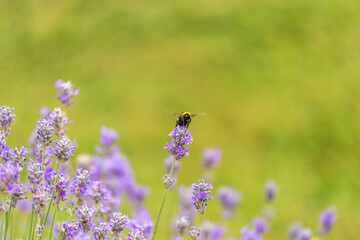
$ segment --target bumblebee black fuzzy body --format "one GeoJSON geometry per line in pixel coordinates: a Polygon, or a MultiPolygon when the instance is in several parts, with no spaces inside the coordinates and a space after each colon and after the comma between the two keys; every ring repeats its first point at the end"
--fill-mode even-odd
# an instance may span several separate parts
{"type": "Polygon", "coordinates": [[[188,128],[191,122],[191,117],[192,115],[188,112],[182,112],[179,116],[176,122],[176,123],[175,127],[180,126],[186,126],[184,127],[188,128]]]}

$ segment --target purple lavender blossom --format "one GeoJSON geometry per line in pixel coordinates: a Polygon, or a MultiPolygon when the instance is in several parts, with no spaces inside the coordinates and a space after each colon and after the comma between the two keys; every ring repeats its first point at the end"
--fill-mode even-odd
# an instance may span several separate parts
{"type": "Polygon", "coordinates": [[[176,179],[174,178],[170,178],[170,177],[167,173],[164,178],[163,176],[162,179],[164,185],[166,189],[169,189],[173,187],[176,181],[176,179]]]}
{"type": "Polygon", "coordinates": [[[66,201],[67,197],[66,194],[70,184],[69,176],[66,176],[66,177],[62,174],[60,174],[58,179],[58,183],[55,186],[55,200],[54,204],[57,206],[58,210],[61,210],[65,208],[67,203],[64,204],[66,205],[62,207],[61,204],[62,204],[66,201]]]}
{"type": "Polygon", "coordinates": [[[278,192],[278,188],[277,184],[273,181],[268,181],[265,186],[265,198],[268,203],[273,202],[278,192]]]}
{"type": "Polygon", "coordinates": [[[92,199],[97,203],[109,200],[110,196],[110,193],[106,185],[102,184],[102,181],[95,181],[90,184],[90,187],[88,191],[88,194],[90,197],[92,199]]]}
{"type": "Polygon", "coordinates": [[[298,223],[294,223],[290,225],[288,233],[288,239],[291,240],[296,240],[298,239],[300,234],[302,230],[302,226],[298,223]]]}
{"type": "Polygon", "coordinates": [[[199,180],[197,185],[196,183],[192,184],[193,193],[192,202],[195,207],[196,210],[201,214],[205,214],[205,210],[209,200],[213,199],[213,194],[211,190],[213,189],[213,186],[209,183],[205,183],[204,180],[199,180]]]}
{"type": "Polygon", "coordinates": [[[16,156],[13,150],[8,146],[3,146],[1,150],[1,155],[0,153],[1,158],[4,163],[8,162],[12,162],[14,161],[16,156]]]}
{"type": "Polygon", "coordinates": [[[144,232],[143,234],[143,229],[140,227],[132,227],[130,232],[128,234],[127,239],[130,240],[141,240],[145,239],[144,232]]]}
{"type": "Polygon", "coordinates": [[[173,140],[166,144],[165,149],[167,149],[171,156],[172,155],[176,160],[180,160],[185,156],[189,157],[189,152],[188,154],[189,148],[185,149],[185,145],[189,146],[192,142],[193,141],[192,134],[185,126],[180,126],[182,127],[177,127],[169,134],[173,139],[173,140]]]}
{"type": "Polygon", "coordinates": [[[69,193],[74,195],[79,199],[83,197],[86,194],[89,187],[91,175],[91,172],[84,170],[80,168],[76,170],[76,177],[74,177],[70,185],[70,188],[69,193]]]}
{"type": "Polygon", "coordinates": [[[62,136],[60,141],[56,140],[55,143],[54,149],[55,153],[55,157],[60,161],[62,162],[66,162],[69,160],[70,156],[73,156],[75,152],[74,147],[69,140],[63,137],[62,136]]]}
{"type": "Polygon", "coordinates": [[[33,194],[39,186],[42,184],[43,176],[44,172],[41,167],[41,163],[36,162],[31,160],[31,158],[28,160],[30,160],[29,165],[28,163],[27,168],[29,172],[28,179],[30,183],[30,189],[33,194]]]}
{"type": "Polygon", "coordinates": [[[192,226],[191,227],[189,233],[191,239],[194,240],[198,240],[201,234],[201,229],[199,228],[197,229],[196,227],[192,226]]]}
{"type": "Polygon", "coordinates": [[[73,222],[67,223],[69,224],[63,223],[61,230],[60,232],[60,229],[55,229],[55,232],[58,232],[62,234],[59,236],[63,235],[63,234],[65,230],[64,238],[62,239],[67,240],[72,240],[76,238],[78,236],[79,232],[79,222],[71,221],[73,222]]]}
{"type": "Polygon", "coordinates": [[[192,190],[190,187],[188,188],[184,186],[180,186],[179,188],[180,204],[180,214],[184,216],[188,216],[190,219],[194,219],[194,216],[195,218],[197,212],[193,206],[192,201],[192,190]]]}
{"type": "Polygon", "coordinates": [[[88,206],[84,205],[83,204],[76,212],[76,214],[78,218],[79,223],[79,227],[82,231],[86,233],[93,229],[94,225],[94,223],[92,223],[92,219],[95,211],[97,210],[94,208],[89,208],[88,206]]]}
{"type": "Polygon", "coordinates": [[[55,108],[49,115],[52,125],[54,129],[54,134],[57,136],[64,136],[67,131],[67,125],[69,124],[68,117],[67,117],[65,112],[61,111],[61,109],[59,108],[55,108]]]}
{"type": "Polygon", "coordinates": [[[241,193],[240,193],[233,188],[227,187],[223,187],[219,189],[219,200],[221,204],[223,209],[222,214],[223,212],[223,217],[224,219],[228,219],[232,218],[240,201],[241,201],[241,193]]]}
{"type": "Polygon", "coordinates": [[[13,165],[13,163],[9,161],[4,164],[4,165],[0,163],[0,187],[2,192],[6,194],[13,194],[18,193],[20,189],[19,188],[20,173],[22,169],[20,166],[13,165]]]}
{"type": "Polygon", "coordinates": [[[143,206],[139,206],[133,213],[132,215],[132,219],[130,222],[130,226],[131,224],[132,228],[141,228],[144,236],[146,238],[152,237],[152,230],[154,223],[153,225],[149,211],[144,207],[143,206]]]}
{"type": "Polygon", "coordinates": [[[224,235],[226,230],[225,228],[214,223],[208,221],[204,221],[201,227],[201,234],[199,239],[202,240],[220,240],[222,239],[224,235]]]}
{"type": "Polygon", "coordinates": [[[303,229],[300,234],[298,239],[301,240],[311,240],[312,238],[312,234],[311,230],[307,228],[308,229],[303,229]]]}
{"type": "MultiPolygon", "coordinates": [[[[174,158],[171,155],[169,156],[168,157],[164,159],[164,165],[166,173],[169,174],[171,172],[171,168],[173,163],[174,158]]],[[[176,175],[178,172],[180,168],[180,163],[179,161],[175,161],[173,171],[172,176],[176,176],[176,175]]]]}
{"type": "Polygon", "coordinates": [[[336,209],[333,207],[326,209],[321,215],[319,220],[320,224],[320,232],[319,230],[320,235],[325,235],[329,233],[332,228],[332,227],[336,220],[336,209]]]}
{"type": "Polygon", "coordinates": [[[101,143],[106,146],[110,146],[114,144],[119,138],[118,132],[116,130],[108,128],[104,126],[101,128],[101,132],[100,141],[101,143]]]}
{"type": "Polygon", "coordinates": [[[16,165],[21,166],[23,166],[25,164],[26,160],[26,155],[27,151],[25,147],[22,146],[19,151],[16,147],[13,152],[14,155],[13,159],[16,164],[16,165]]]}
{"type": "Polygon", "coordinates": [[[203,159],[202,163],[204,168],[207,170],[209,170],[214,169],[219,167],[221,163],[222,153],[221,149],[217,148],[208,148],[203,151],[202,159],[203,159]]]}
{"type": "Polygon", "coordinates": [[[250,229],[250,228],[246,226],[241,229],[241,233],[242,235],[241,240],[262,240],[262,237],[256,233],[256,232],[250,229]]]}
{"type": "Polygon", "coordinates": [[[257,234],[262,235],[266,233],[269,229],[269,227],[266,221],[267,220],[265,220],[261,218],[256,218],[252,221],[252,225],[254,229],[257,234]]]}
{"type": "Polygon", "coordinates": [[[111,231],[114,237],[115,237],[119,238],[121,233],[125,228],[125,226],[129,221],[128,217],[125,215],[123,215],[119,212],[115,212],[113,215],[113,216],[110,221],[111,222],[110,225],[111,231]]]}
{"type": "Polygon", "coordinates": [[[47,204],[50,200],[50,195],[47,188],[42,186],[39,186],[33,194],[33,198],[34,202],[32,204],[32,209],[34,213],[38,215],[38,217],[41,217],[44,213],[45,210],[47,206],[47,204]]]}
{"type": "Polygon", "coordinates": [[[145,198],[149,193],[150,191],[148,187],[132,184],[129,186],[128,191],[129,198],[132,204],[135,206],[141,205],[145,198]]]}
{"type": "Polygon", "coordinates": [[[74,101],[70,101],[71,99],[79,94],[79,89],[76,89],[74,92],[74,84],[71,83],[71,81],[65,82],[61,79],[60,79],[55,83],[55,86],[58,90],[58,94],[57,98],[67,107],[74,103],[74,101]]]}
{"type": "Polygon", "coordinates": [[[15,116],[13,107],[11,110],[9,107],[3,106],[0,109],[0,131],[1,135],[4,135],[5,140],[6,138],[9,134],[11,130],[10,127],[14,121],[15,116]]]}
{"type": "Polygon", "coordinates": [[[99,227],[95,227],[94,236],[95,240],[110,240],[110,237],[107,236],[109,232],[110,231],[109,226],[107,223],[99,222],[99,227]]]}
{"type": "Polygon", "coordinates": [[[38,121],[37,128],[37,139],[40,145],[44,147],[48,147],[52,141],[52,139],[51,141],[53,134],[52,136],[53,128],[51,122],[45,119],[42,119],[38,121]]]}
{"type": "Polygon", "coordinates": [[[189,232],[190,228],[191,221],[189,217],[185,216],[182,216],[176,221],[175,226],[175,231],[178,235],[183,236],[184,236],[189,232]]]}

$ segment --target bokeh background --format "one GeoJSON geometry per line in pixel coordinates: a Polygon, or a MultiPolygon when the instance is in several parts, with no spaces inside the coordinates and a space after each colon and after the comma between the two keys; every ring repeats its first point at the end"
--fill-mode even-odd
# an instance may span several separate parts
{"type": "MultiPolygon", "coordinates": [[[[68,0],[62,1],[6,1],[0,1],[0,104],[15,107],[16,119],[8,141],[11,146],[25,145],[40,115],[39,110],[44,106],[51,108],[58,106],[54,84],[57,79],[71,80],[80,90],[80,95],[66,113],[76,122],[69,128],[69,135],[78,141],[77,153],[94,153],[102,124],[119,130],[121,150],[130,158],[138,182],[149,186],[152,190],[146,202],[155,220],[163,192],[161,177],[164,173],[163,160],[168,154],[163,148],[169,139],[168,134],[174,126],[175,118],[165,111],[207,112],[207,117],[196,117],[190,127],[194,138],[189,157],[182,162],[179,183],[187,185],[202,177],[201,152],[206,147],[220,147],[223,151],[223,164],[215,175],[214,188],[230,185],[240,190],[244,198],[236,218],[228,223],[228,236],[238,236],[240,228],[260,212],[264,204],[263,189],[266,180],[273,179],[279,183],[280,192],[274,206],[278,212],[266,239],[284,239],[290,222],[299,221],[316,231],[320,212],[329,206],[336,205],[338,212],[338,220],[329,239],[357,239],[360,234],[359,180],[360,100],[360,2],[353,0],[307,0],[291,1],[269,0],[235,1],[231,0],[119,1],[68,0]]],[[[159,231],[159,239],[165,239],[167,212],[177,212],[175,193],[165,207],[159,231]]],[[[215,199],[208,207],[206,218],[216,221],[220,220],[219,207],[215,199]]]]}

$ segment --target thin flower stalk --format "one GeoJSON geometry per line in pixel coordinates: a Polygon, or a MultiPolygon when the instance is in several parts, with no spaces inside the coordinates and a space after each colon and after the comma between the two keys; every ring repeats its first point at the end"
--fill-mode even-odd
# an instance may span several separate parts
{"type": "MultiPolygon", "coordinates": [[[[165,189],[162,201],[159,212],[157,218],[152,239],[153,240],[155,239],[155,237],[158,225],[162,211],[166,198],[168,190],[168,188],[165,188],[165,189]]],[[[175,164],[176,159],[174,158],[171,169],[169,176],[170,180],[171,179],[173,172],[175,164]]]]}

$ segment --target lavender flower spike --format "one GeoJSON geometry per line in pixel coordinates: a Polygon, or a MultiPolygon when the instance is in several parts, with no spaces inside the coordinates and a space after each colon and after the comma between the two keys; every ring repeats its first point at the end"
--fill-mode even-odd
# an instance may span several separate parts
{"type": "Polygon", "coordinates": [[[319,233],[321,235],[325,235],[329,233],[333,225],[336,220],[336,209],[333,207],[326,209],[321,215],[319,220],[321,225],[319,233]]]}
{"type": "Polygon", "coordinates": [[[69,160],[70,156],[73,156],[75,152],[74,149],[74,147],[69,140],[63,137],[62,136],[60,141],[56,140],[55,143],[54,149],[55,153],[55,157],[60,161],[62,162],[66,162],[69,160]]]}
{"type": "Polygon", "coordinates": [[[298,223],[294,223],[290,225],[288,232],[288,239],[291,240],[297,240],[302,230],[302,226],[298,223]]]}
{"type": "Polygon", "coordinates": [[[93,215],[96,210],[95,208],[89,208],[85,205],[83,205],[76,213],[77,216],[79,220],[79,224],[82,231],[86,233],[90,231],[94,226],[94,224],[90,221],[92,221],[93,215]]]}
{"type": "Polygon", "coordinates": [[[193,240],[198,240],[200,236],[201,230],[200,228],[196,229],[198,228],[192,226],[190,231],[189,232],[190,238],[193,240]]]}
{"type": "Polygon", "coordinates": [[[205,214],[205,210],[209,200],[213,199],[213,194],[211,190],[213,189],[213,186],[209,183],[205,183],[204,180],[199,180],[197,185],[196,183],[192,184],[193,194],[192,198],[193,206],[194,204],[196,210],[201,214],[205,214]]]}
{"type": "Polygon", "coordinates": [[[125,225],[129,222],[129,220],[127,216],[123,215],[119,212],[115,212],[113,216],[110,221],[111,221],[110,227],[111,229],[112,234],[116,237],[120,237],[121,232],[125,229],[125,225]]]}
{"type": "Polygon", "coordinates": [[[273,181],[268,181],[265,186],[265,197],[267,202],[269,203],[273,201],[274,201],[275,198],[278,192],[278,188],[277,184],[273,181]]]}
{"type": "Polygon", "coordinates": [[[193,141],[192,134],[185,126],[180,126],[182,127],[177,127],[168,135],[174,138],[173,139],[173,140],[166,144],[165,149],[167,149],[171,156],[172,155],[176,160],[180,160],[185,156],[189,157],[189,152],[188,154],[189,148],[185,149],[185,145],[189,146],[192,142],[193,141]]]}
{"type": "Polygon", "coordinates": [[[221,149],[217,148],[208,148],[203,151],[203,156],[202,154],[203,161],[202,163],[204,168],[208,170],[213,169],[219,167],[219,166],[221,163],[222,154],[221,149]]]}
{"type": "Polygon", "coordinates": [[[298,239],[301,240],[311,240],[312,238],[312,234],[311,230],[307,228],[308,229],[303,229],[300,234],[298,239]]]}
{"type": "Polygon", "coordinates": [[[53,126],[55,135],[60,136],[65,136],[63,135],[67,132],[67,128],[66,128],[69,123],[68,121],[68,117],[66,116],[65,112],[62,112],[60,108],[56,108],[49,115],[53,126]]]}
{"type": "Polygon", "coordinates": [[[255,218],[252,223],[254,229],[257,234],[262,235],[266,233],[269,229],[269,227],[267,223],[264,219],[260,218],[255,218]]]}
{"type": "Polygon", "coordinates": [[[10,128],[11,125],[14,121],[15,116],[13,107],[11,110],[9,107],[3,106],[0,109],[0,129],[1,135],[5,135],[5,139],[9,134],[11,129],[10,128]]]}
{"type": "Polygon", "coordinates": [[[171,178],[167,173],[164,178],[163,176],[162,179],[164,185],[166,189],[168,189],[172,188],[172,187],[176,181],[176,179],[175,178],[171,178]]]}
{"type": "Polygon", "coordinates": [[[47,119],[41,119],[43,120],[39,120],[37,126],[37,138],[39,143],[44,147],[48,147],[52,141],[51,139],[53,135],[52,136],[53,128],[51,122],[46,120],[47,119]]]}
{"type": "Polygon", "coordinates": [[[223,187],[219,189],[219,199],[223,209],[223,215],[224,219],[228,219],[232,218],[239,203],[241,199],[241,195],[239,192],[232,188],[228,187],[223,187]]]}
{"type": "Polygon", "coordinates": [[[185,216],[183,216],[176,221],[175,229],[176,233],[180,235],[181,236],[185,236],[186,234],[189,230],[191,222],[189,217],[185,216]]]}
{"type": "Polygon", "coordinates": [[[71,99],[79,94],[79,89],[76,89],[74,92],[74,84],[71,83],[71,81],[65,82],[61,79],[60,79],[56,81],[55,86],[58,90],[58,94],[57,98],[67,107],[74,103],[74,101],[71,101],[71,99]]]}
{"type": "Polygon", "coordinates": [[[99,222],[99,227],[95,227],[95,229],[94,236],[95,240],[110,240],[110,237],[107,236],[109,231],[110,230],[108,225],[107,223],[99,222]]]}

